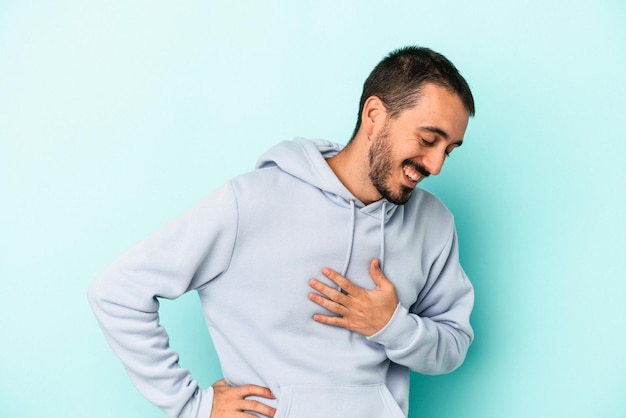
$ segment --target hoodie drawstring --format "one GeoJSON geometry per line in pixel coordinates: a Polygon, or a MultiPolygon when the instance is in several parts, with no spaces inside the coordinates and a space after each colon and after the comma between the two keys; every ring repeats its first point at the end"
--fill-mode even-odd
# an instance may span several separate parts
{"type": "Polygon", "coordinates": [[[356,210],[354,201],[350,199],[351,212],[350,231],[349,242],[345,262],[341,273],[345,278],[350,261],[352,252],[354,238],[355,226],[356,219],[355,218],[356,214],[356,210]]]}
{"type": "MultiPolygon", "coordinates": [[[[347,252],[343,268],[341,272],[342,276],[346,277],[347,271],[350,263],[354,240],[356,217],[356,209],[354,201],[350,199],[350,210],[351,214],[350,223],[350,232],[347,252]]],[[[380,243],[379,266],[382,272],[385,258],[385,232],[386,210],[386,206],[387,202],[383,200],[381,210],[380,235],[380,243]]]]}
{"type": "Polygon", "coordinates": [[[384,232],[385,232],[386,208],[386,204],[387,202],[383,200],[381,211],[381,215],[380,238],[380,248],[379,265],[381,272],[383,269],[385,254],[385,236],[384,232]]]}

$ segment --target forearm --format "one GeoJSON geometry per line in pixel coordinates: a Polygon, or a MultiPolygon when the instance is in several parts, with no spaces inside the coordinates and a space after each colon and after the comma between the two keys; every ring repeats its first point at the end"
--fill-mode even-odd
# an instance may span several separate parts
{"type": "Polygon", "coordinates": [[[452,227],[447,241],[435,261],[427,265],[429,274],[410,310],[399,304],[391,319],[383,329],[369,338],[383,345],[390,359],[415,371],[425,374],[440,374],[449,372],[460,366],[464,360],[474,336],[470,321],[470,317],[474,302],[474,289],[459,263],[456,233],[452,227]]]}
{"type": "Polygon", "coordinates": [[[189,372],[178,365],[178,354],[170,348],[167,332],[159,323],[159,298],[174,299],[189,291],[204,285],[226,269],[232,253],[237,227],[236,207],[230,188],[226,186],[194,207],[182,216],[169,223],[119,257],[97,277],[89,289],[88,296],[93,310],[112,349],[122,362],[134,384],[145,397],[173,417],[196,417],[198,413],[209,413],[212,400],[212,389],[201,391],[189,372]]]}
{"type": "Polygon", "coordinates": [[[100,278],[89,288],[89,299],[94,313],[111,348],[122,362],[132,382],[143,396],[164,411],[169,417],[198,417],[199,411],[210,409],[212,391],[205,393],[199,388],[196,381],[192,380],[190,372],[180,367],[178,363],[178,354],[169,347],[169,340],[165,329],[159,325],[158,312],[143,312],[131,307],[114,302],[106,290],[107,278],[100,278]]]}
{"type": "Polygon", "coordinates": [[[430,318],[417,316],[399,304],[391,319],[385,327],[367,339],[383,345],[389,359],[414,371],[424,374],[441,374],[450,372],[460,366],[463,362],[473,337],[472,331],[468,324],[464,326],[455,323],[437,322],[430,318]]]}

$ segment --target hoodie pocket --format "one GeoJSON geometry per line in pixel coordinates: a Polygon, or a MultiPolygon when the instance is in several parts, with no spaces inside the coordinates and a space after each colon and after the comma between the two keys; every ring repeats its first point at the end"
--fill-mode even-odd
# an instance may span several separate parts
{"type": "Polygon", "coordinates": [[[374,418],[406,418],[406,417],[384,383],[374,385],[352,386],[299,386],[281,386],[281,394],[275,418],[374,418]]]}

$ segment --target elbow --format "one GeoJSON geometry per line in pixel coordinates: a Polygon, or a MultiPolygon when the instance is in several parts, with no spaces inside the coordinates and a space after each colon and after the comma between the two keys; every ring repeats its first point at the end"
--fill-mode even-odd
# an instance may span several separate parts
{"type": "Polygon", "coordinates": [[[93,311],[94,307],[95,307],[100,305],[103,298],[102,295],[101,289],[99,285],[97,280],[93,281],[87,289],[86,295],[89,303],[93,311]]]}
{"type": "Polygon", "coordinates": [[[116,306],[122,305],[119,295],[120,293],[105,275],[101,274],[89,286],[86,293],[87,299],[93,312],[100,321],[102,315],[113,310],[114,311],[116,306]]]}
{"type": "Polygon", "coordinates": [[[460,367],[465,360],[468,350],[473,338],[472,333],[467,333],[457,330],[441,331],[446,333],[445,337],[441,335],[439,339],[440,343],[437,347],[433,362],[420,370],[420,373],[428,375],[437,375],[450,373],[460,367]]]}
{"type": "Polygon", "coordinates": [[[110,296],[108,290],[109,288],[104,282],[102,275],[100,275],[91,283],[87,289],[86,295],[89,303],[93,311],[97,310],[105,305],[107,300],[110,300],[110,296]]]}
{"type": "Polygon", "coordinates": [[[450,373],[459,368],[463,363],[466,357],[467,349],[463,350],[459,350],[454,352],[449,355],[447,359],[443,362],[438,374],[445,374],[450,373]]]}

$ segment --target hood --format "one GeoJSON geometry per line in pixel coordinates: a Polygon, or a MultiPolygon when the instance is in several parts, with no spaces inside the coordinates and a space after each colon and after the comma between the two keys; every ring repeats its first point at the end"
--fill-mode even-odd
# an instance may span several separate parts
{"type": "Polygon", "coordinates": [[[366,205],[353,195],[341,182],[330,168],[326,160],[340,152],[345,146],[321,139],[311,139],[297,138],[291,141],[284,141],[271,148],[258,159],[256,169],[277,166],[283,171],[300,179],[320,189],[330,200],[343,207],[355,207],[363,213],[378,218],[384,213],[385,223],[393,213],[397,206],[383,199],[366,205]]]}
{"type": "Polygon", "coordinates": [[[306,182],[322,191],[325,196],[336,204],[349,210],[351,215],[347,240],[347,250],[344,264],[341,274],[345,276],[350,263],[354,242],[354,235],[357,210],[362,213],[378,220],[380,227],[380,248],[379,263],[382,271],[385,257],[385,225],[398,207],[384,199],[365,205],[350,192],[339,180],[329,166],[326,160],[340,152],[344,146],[324,140],[296,138],[295,140],[281,142],[261,156],[256,165],[257,169],[277,166],[283,171],[306,182]]]}

